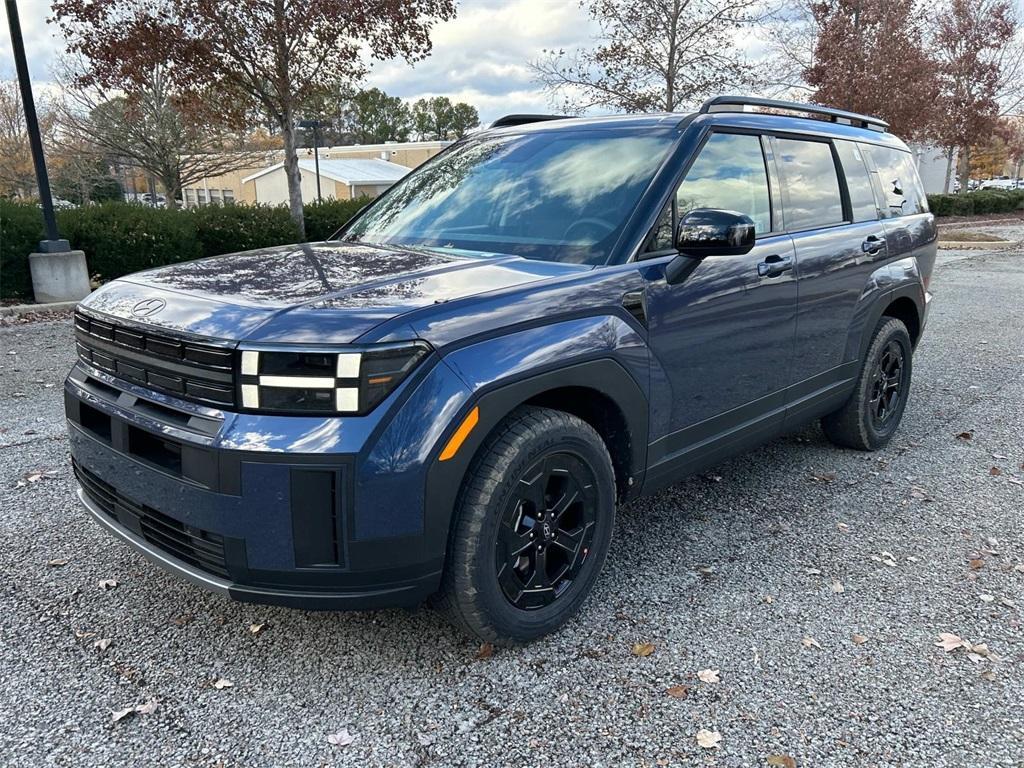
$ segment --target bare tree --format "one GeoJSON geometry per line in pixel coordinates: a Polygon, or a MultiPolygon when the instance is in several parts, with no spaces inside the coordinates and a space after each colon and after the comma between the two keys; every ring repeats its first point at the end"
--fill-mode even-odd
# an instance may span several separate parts
{"type": "Polygon", "coordinates": [[[72,50],[86,57],[92,64],[82,84],[124,88],[129,91],[157,64],[166,62],[176,91],[204,96],[214,92],[225,114],[234,113],[240,119],[259,113],[271,116],[282,133],[291,212],[298,228],[305,233],[296,140],[297,109],[318,93],[358,81],[366,72],[365,54],[384,59],[401,56],[412,62],[430,51],[429,31],[435,20],[454,16],[454,0],[187,0],[53,0],[53,11],[72,50]]]}
{"type": "Polygon", "coordinates": [[[109,93],[98,87],[73,86],[82,77],[71,75],[73,66],[65,62],[60,69],[65,97],[60,113],[61,132],[57,140],[58,147],[110,157],[120,165],[138,168],[159,181],[166,192],[168,207],[176,207],[182,189],[205,178],[266,164],[269,154],[248,145],[244,135],[217,119],[213,105],[199,103],[192,99],[185,103],[172,92],[165,66],[155,65],[147,78],[136,83],[130,96],[109,93]]]}
{"type": "Polygon", "coordinates": [[[591,107],[607,107],[628,112],[671,111],[732,87],[749,87],[755,83],[755,69],[737,45],[737,36],[761,18],[759,0],[590,0],[583,4],[600,27],[597,47],[573,52],[545,50],[543,58],[530,63],[538,81],[568,113],[580,113],[591,107]]]}
{"type": "MultiPolygon", "coordinates": [[[[19,89],[16,81],[0,81],[0,196],[29,197],[35,194],[36,184],[34,169],[19,89]]],[[[52,138],[54,125],[52,105],[48,100],[37,97],[37,110],[44,141],[48,146],[52,138]]]]}

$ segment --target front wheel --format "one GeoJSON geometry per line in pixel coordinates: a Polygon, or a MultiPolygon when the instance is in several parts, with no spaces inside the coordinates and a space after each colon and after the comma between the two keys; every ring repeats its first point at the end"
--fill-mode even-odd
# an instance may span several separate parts
{"type": "Polygon", "coordinates": [[[607,447],[595,430],[579,418],[560,411],[536,407],[522,407],[505,419],[487,440],[467,473],[457,507],[439,603],[455,624],[484,641],[502,645],[524,643],[556,630],[577,612],[588,595],[601,568],[611,540],[615,508],[615,477],[607,447]]]}
{"type": "Polygon", "coordinates": [[[869,451],[878,450],[887,444],[899,426],[909,396],[912,368],[912,343],[904,322],[884,315],[880,320],[868,349],[853,395],[842,408],[822,418],[822,427],[829,440],[840,446],[869,451]]]}

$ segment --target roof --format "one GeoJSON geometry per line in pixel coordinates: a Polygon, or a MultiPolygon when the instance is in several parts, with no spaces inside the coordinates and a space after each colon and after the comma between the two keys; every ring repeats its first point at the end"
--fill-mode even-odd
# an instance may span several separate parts
{"type": "MultiPolygon", "coordinates": [[[[408,167],[380,159],[323,159],[319,161],[320,176],[349,185],[391,184],[402,178],[410,171],[408,167]]],[[[282,161],[243,179],[245,183],[282,169],[284,165],[282,161]]],[[[315,174],[316,172],[316,163],[314,159],[301,158],[298,162],[300,169],[315,174]]]]}

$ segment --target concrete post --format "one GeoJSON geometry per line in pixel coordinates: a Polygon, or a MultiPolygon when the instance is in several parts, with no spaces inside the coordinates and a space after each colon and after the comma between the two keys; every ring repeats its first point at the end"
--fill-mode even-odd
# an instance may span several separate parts
{"type": "Polygon", "coordinates": [[[81,300],[91,292],[84,251],[67,251],[58,253],[34,253],[29,255],[30,269],[35,299],[37,303],[49,303],[81,300]]]}

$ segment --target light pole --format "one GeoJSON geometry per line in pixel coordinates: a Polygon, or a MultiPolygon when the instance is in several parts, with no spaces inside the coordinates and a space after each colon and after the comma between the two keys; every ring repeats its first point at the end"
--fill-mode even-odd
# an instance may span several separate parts
{"type": "Polygon", "coordinates": [[[91,291],[85,255],[82,251],[71,251],[69,242],[60,237],[53,206],[43,147],[33,95],[16,0],[5,0],[13,52],[25,117],[27,132],[34,164],[45,229],[46,239],[40,242],[39,252],[28,255],[35,300],[40,303],[74,301],[84,298],[91,291]]]}
{"type": "Polygon", "coordinates": [[[319,137],[319,131],[322,124],[321,120],[318,119],[314,120],[303,120],[299,122],[299,126],[304,129],[313,128],[315,167],[318,202],[322,202],[321,183],[319,161],[319,150],[320,146],[319,137]]]}
{"type": "Polygon", "coordinates": [[[54,211],[44,153],[26,57],[16,0],[5,0],[12,43],[12,47],[24,111],[28,136],[36,174],[47,239],[40,243],[40,252],[45,253],[61,253],[70,250],[69,242],[60,238],[54,211]]]}

